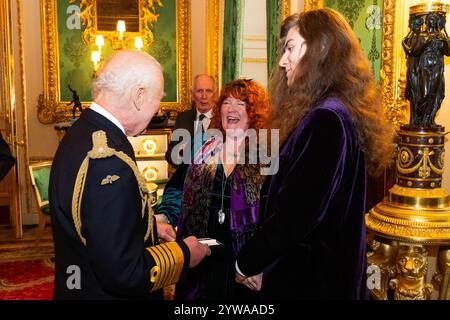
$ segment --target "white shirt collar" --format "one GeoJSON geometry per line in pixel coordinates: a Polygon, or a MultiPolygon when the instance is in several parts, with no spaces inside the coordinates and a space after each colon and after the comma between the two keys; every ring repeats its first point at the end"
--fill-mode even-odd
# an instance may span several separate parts
{"type": "Polygon", "coordinates": [[[118,121],[116,117],[115,117],[108,111],[107,110],[96,103],[94,102],[92,102],[90,108],[92,110],[100,114],[105,117],[110,121],[113,123],[126,135],[124,128],[120,122],[118,121]]]}

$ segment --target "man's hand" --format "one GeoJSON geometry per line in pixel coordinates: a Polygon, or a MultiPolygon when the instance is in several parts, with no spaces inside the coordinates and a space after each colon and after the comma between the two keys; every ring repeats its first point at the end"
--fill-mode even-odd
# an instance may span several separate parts
{"type": "Polygon", "coordinates": [[[235,281],[238,283],[243,284],[243,281],[248,277],[246,277],[242,275],[238,272],[235,272],[235,281]]]}
{"type": "Polygon", "coordinates": [[[243,284],[252,290],[259,291],[261,290],[262,281],[262,277],[263,273],[258,274],[250,277],[245,277],[238,272],[236,272],[235,275],[235,281],[238,283],[243,284]]]}
{"type": "Polygon", "coordinates": [[[176,235],[175,231],[171,225],[166,222],[164,222],[156,220],[157,224],[157,227],[158,239],[160,243],[175,241],[176,237],[176,235]]]}
{"type": "Polygon", "coordinates": [[[211,252],[210,248],[205,244],[201,244],[195,236],[189,236],[183,240],[188,247],[190,251],[190,261],[189,268],[192,268],[199,264],[201,261],[205,256],[210,256],[211,252]]]}
{"type": "Polygon", "coordinates": [[[262,273],[249,277],[247,277],[243,282],[248,288],[252,290],[259,291],[261,290],[262,281],[262,277],[263,273],[262,273]]]}

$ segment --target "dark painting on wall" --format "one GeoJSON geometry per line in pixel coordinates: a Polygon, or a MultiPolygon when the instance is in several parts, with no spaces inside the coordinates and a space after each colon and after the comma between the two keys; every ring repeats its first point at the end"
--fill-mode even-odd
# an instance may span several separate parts
{"type": "Polygon", "coordinates": [[[100,31],[116,31],[117,23],[118,20],[122,20],[126,22],[127,31],[134,32],[139,32],[139,0],[97,0],[96,7],[97,11],[96,13],[97,17],[96,21],[97,25],[97,29],[100,31]]]}

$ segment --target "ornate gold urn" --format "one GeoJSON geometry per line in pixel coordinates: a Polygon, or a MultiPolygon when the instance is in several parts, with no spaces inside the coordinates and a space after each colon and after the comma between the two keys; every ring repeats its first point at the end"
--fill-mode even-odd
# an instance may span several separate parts
{"type": "Polygon", "coordinates": [[[433,298],[450,300],[450,196],[442,186],[442,176],[444,169],[444,152],[445,133],[443,127],[434,123],[434,119],[444,97],[443,57],[450,54],[449,38],[445,30],[445,17],[449,7],[445,4],[433,2],[410,7],[410,31],[402,43],[407,56],[407,82],[405,95],[410,102],[411,116],[409,125],[401,127],[398,133],[396,159],[396,184],[391,188],[383,201],[370,210],[366,217],[369,244],[374,251],[368,256],[369,270],[376,270],[369,277],[377,276],[378,280],[368,287],[374,299],[421,300],[433,298]],[[428,269],[436,271],[430,276],[428,269]]]}

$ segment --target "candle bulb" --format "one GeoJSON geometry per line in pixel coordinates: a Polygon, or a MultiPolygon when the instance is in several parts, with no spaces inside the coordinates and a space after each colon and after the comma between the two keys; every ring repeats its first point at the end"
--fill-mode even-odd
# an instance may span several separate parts
{"type": "Polygon", "coordinates": [[[91,60],[93,61],[94,65],[94,70],[96,71],[98,67],[98,63],[100,62],[100,55],[99,51],[93,51],[91,55],[91,60]]]}
{"type": "Polygon", "coordinates": [[[142,37],[139,37],[139,36],[135,38],[135,48],[139,50],[141,50],[143,47],[143,42],[142,37]]]}
{"type": "Polygon", "coordinates": [[[118,20],[117,25],[117,30],[119,33],[119,39],[122,40],[123,38],[123,34],[126,30],[125,21],[123,20],[118,20]]]}
{"type": "Polygon", "coordinates": [[[98,51],[101,56],[101,49],[104,44],[104,40],[103,35],[97,35],[96,38],[96,44],[98,47],[98,51]]]}

